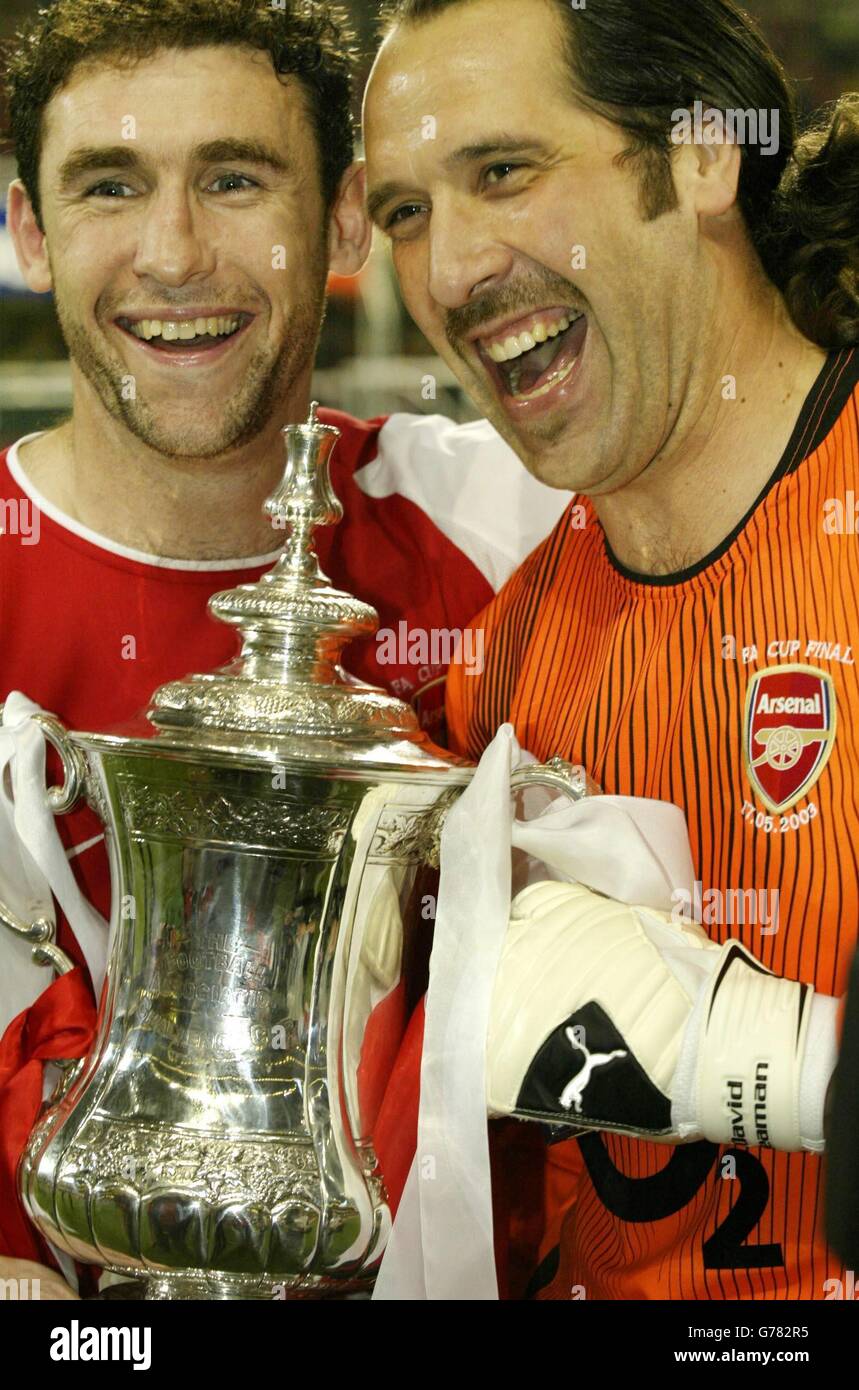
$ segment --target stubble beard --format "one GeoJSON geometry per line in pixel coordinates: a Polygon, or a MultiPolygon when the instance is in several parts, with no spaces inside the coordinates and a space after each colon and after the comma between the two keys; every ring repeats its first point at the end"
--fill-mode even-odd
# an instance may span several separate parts
{"type": "Polygon", "coordinates": [[[277,413],[282,413],[292,388],[315,358],[325,313],[325,277],[316,266],[312,273],[314,288],[295,305],[289,319],[285,340],[277,351],[263,345],[253,354],[234,395],[218,403],[213,415],[195,420],[185,405],[177,418],[175,411],[160,413],[158,407],[145,399],[125,363],[85,329],[68,309],[63,295],[56,293],[56,311],[70,357],[94,389],[107,413],[150,449],[165,457],[193,460],[211,460],[249,445],[265,431],[277,413]]]}

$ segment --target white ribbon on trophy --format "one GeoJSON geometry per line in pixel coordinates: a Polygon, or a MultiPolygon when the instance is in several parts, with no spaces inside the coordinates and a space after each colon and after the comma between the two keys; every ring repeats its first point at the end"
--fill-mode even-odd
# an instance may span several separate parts
{"type": "MultiPolygon", "coordinates": [[[[108,925],[80,892],[46,796],[46,741],[44,732],[31,716],[42,712],[39,706],[17,691],[6,699],[0,731],[0,900],[26,922],[42,917],[55,920],[52,892],[62,908],[87,963],[98,1000],[105,974],[108,949],[108,925]]],[[[0,936],[0,1036],[19,1013],[31,1005],[52,982],[51,968],[36,964],[32,958],[33,943],[4,929],[0,936]]]]}
{"type": "Polygon", "coordinates": [[[486,1046],[493,986],[505,937],[514,885],[511,848],[525,852],[517,858],[515,891],[538,878],[575,880],[624,902],[670,911],[680,893],[691,894],[694,872],[685,819],[679,807],[664,802],[610,795],[593,796],[575,803],[556,795],[533,820],[513,819],[510,774],[530,758],[519,747],[511,725],[504,725],[484,754],[472,781],[447,816],[441,843],[441,877],[427,999],[417,1148],[373,1296],[379,1300],[497,1300],[486,1105],[486,1046]]]}

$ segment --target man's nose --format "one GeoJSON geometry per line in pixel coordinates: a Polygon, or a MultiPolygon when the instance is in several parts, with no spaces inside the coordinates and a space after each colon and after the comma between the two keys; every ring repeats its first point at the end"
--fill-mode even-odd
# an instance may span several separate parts
{"type": "Polygon", "coordinates": [[[135,272],[140,276],[149,276],[166,285],[179,286],[191,278],[211,274],[215,265],[215,249],[204,227],[205,217],[185,188],[158,193],[146,211],[140,231],[134,265],[135,272]]]}
{"type": "Polygon", "coordinates": [[[429,239],[428,290],[435,302],[446,309],[458,308],[469,302],[476,292],[495,287],[505,279],[512,267],[512,254],[493,234],[493,220],[484,209],[465,198],[434,201],[430,222],[429,239]]]}

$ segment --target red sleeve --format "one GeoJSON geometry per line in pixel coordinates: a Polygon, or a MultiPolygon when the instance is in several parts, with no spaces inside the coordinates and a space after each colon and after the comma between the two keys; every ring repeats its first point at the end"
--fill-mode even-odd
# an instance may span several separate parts
{"type": "Polygon", "coordinates": [[[380,1108],[373,1135],[374,1146],[393,1212],[397,1210],[416,1149],[420,1085],[420,1073],[425,1013],[424,1004],[422,1000],[414,1011],[404,1037],[380,1108]]]}

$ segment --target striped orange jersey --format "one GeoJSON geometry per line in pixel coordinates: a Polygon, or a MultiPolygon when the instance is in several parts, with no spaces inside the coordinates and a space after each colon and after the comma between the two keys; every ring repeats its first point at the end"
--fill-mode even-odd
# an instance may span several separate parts
{"type": "MultiPolygon", "coordinates": [[[[584,765],[606,792],[670,800],[685,810],[697,879],[693,912],[716,941],[737,936],[770,970],[834,996],[845,990],[859,917],[859,349],[830,354],[804,406],[784,456],[754,507],[717,551],[683,574],[642,580],[615,561],[590,503],[578,502],[472,626],[484,629],[485,665],[480,677],[455,667],[449,680],[448,718],[456,750],[476,760],[504,720],[512,722],[521,744],[543,760],[556,754],[584,765]]],[[[838,1258],[824,1244],[822,1162],[818,1156],[698,1143],[670,1148],[629,1138],[594,1134],[549,1149],[547,1240],[533,1285],[541,1297],[696,1299],[831,1298],[852,1287],[838,1258]]]]}

